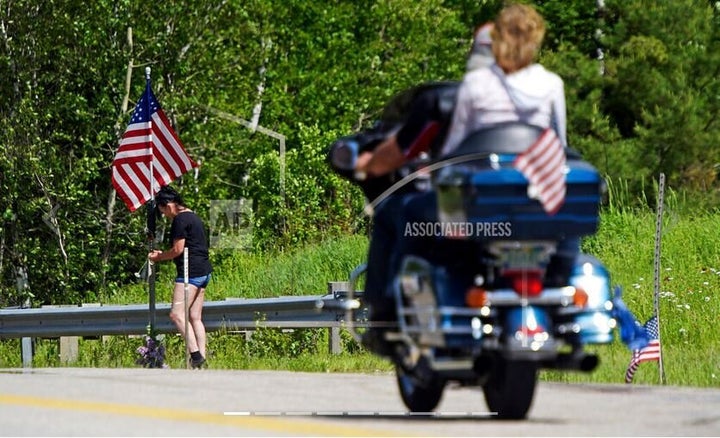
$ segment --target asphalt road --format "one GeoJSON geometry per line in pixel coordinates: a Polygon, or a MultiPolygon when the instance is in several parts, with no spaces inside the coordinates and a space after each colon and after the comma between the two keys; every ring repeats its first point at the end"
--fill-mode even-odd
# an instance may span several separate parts
{"type": "Polygon", "coordinates": [[[716,436],[720,435],[720,389],[702,389],[629,385],[601,385],[539,384],[528,420],[522,421],[500,421],[489,415],[480,390],[471,388],[447,387],[436,415],[409,415],[400,399],[392,374],[334,374],[261,371],[113,369],[68,368],[64,369],[0,370],[0,436],[716,436]]]}

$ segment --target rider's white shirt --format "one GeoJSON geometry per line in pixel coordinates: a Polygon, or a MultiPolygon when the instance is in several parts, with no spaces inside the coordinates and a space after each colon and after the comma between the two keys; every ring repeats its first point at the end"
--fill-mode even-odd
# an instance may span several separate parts
{"type": "Polygon", "coordinates": [[[534,64],[506,76],[497,65],[468,72],[459,88],[451,125],[442,152],[443,156],[455,150],[466,136],[476,130],[504,122],[520,121],[544,128],[554,126],[563,145],[567,147],[566,132],[566,107],[563,81],[558,75],[547,70],[539,64],[534,64]]]}

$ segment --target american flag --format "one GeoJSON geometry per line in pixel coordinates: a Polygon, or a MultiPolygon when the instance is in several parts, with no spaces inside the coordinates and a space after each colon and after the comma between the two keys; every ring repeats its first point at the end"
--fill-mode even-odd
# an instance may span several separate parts
{"type": "Polygon", "coordinates": [[[661,349],[659,337],[658,322],[657,316],[654,316],[645,323],[644,328],[650,341],[644,348],[634,350],[631,360],[626,371],[625,378],[626,383],[631,383],[634,377],[634,375],[640,363],[651,361],[660,361],[661,349]]]}
{"type": "Polygon", "coordinates": [[[183,174],[198,166],[188,155],[153,93],[148,79],[145,91],[136,105],[129,124],[122,138],[112,165],[112,184],[131,212],[138,208],[153,197],[161,187],[169,184],[183,174]],[[153,169],[153,182],[151,195],[150,168],[151,161],[153,169]]]}
{"type": "Polygon", "coordinates": [[[547,128],[529,148],[517,156],[513,164],[529,181],[528,192],[530,196],[539,200],[547,214],[554,215],[561,208],[565,200],[566,188],[564,171],[566,160],[563,147],[555,131],[551,128],[547,128]]]}

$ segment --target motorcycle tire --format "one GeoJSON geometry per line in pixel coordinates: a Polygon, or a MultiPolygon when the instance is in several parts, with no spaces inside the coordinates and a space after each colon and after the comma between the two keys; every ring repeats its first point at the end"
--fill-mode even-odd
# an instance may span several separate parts
{"type": "Polygon", "coordinates": [[[428,413],[433,411],[438,405],[442,396],[445,387],[446,381],[434,373],[430,376],[426,376],[422,379],[405,370],[400,366],[396,366],[396,377],[401,397],[405,405],[411,412],[418,413],[428,413]]]}
{"type": "Polygon", "coordinates": [[[505,361],[496,367],[483,387],[484,396],[489,410],[497,415],[497,419],[505,419],[512,420],[525,419],[532,403],[537,380],[538,364],[534,362],[522,361],[505,361]]]}

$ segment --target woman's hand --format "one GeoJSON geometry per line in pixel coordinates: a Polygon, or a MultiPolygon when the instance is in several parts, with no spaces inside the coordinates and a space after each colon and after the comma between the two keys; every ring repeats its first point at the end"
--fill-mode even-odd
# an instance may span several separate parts
{"type": "Polygon", "coordinates": [[[162,253],[162,251],[158,250],[152,250],[148,255],[148,259],[151,261],[156,262],[160,261],[160,256],[162,253]]]}

